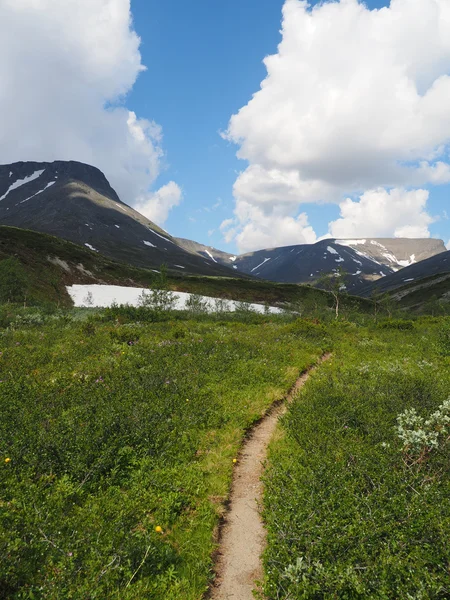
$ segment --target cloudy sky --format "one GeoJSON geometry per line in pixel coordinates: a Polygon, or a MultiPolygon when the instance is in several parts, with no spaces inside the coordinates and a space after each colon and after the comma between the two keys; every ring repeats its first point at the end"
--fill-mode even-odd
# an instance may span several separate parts
{"type": "Polygon", "coordinates": [[[232,252],[314,241],[322,237],[440,237],[450,244],[450,0],[379,0],[309,3],[298,0],[194,0],[35,0],[0,0],[0,161],[74,159],[101,167],[123,200],[177,236],[188,237],[232,252]]]}

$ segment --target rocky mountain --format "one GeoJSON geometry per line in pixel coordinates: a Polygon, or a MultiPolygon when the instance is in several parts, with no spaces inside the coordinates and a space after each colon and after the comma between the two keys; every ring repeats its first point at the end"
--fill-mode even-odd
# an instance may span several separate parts
{"type": "Polygon", "coordinates": [[[22,162],[0,166],[0,225],[12,226],[54,235],[83,246],[107,257],[139,267],[157,269],[164,262],[172,273],[238,277],[252,277],[282,283],[316,283],[322,274],[335,272],[340,268],[348,274],[346,284],[349,292],[356,293],[370,281],[389,276],[410,265],[446,251],[442,240],[426,239],[358,239],[349,240],[327,239],[311,245],[297,245],[262,250],[237,256],[188,240],[173,237],[126,204],[122,202],[105,177],[97,168],[74,161],[57,161],[52,163],[22,162]]]}
{"type": "Polygon", "coordinates": [[[403,288],[409,293],[418,287],[424,285],[425,280],[431,282],[442,276],[445,281],[450,273],[450,251],[445,251],[414,264],[408,266],[400,271],[373,282],[361,286],[358,290],[358,295],[367,297],[376,293],[380,293],[391,292],[403,288]]]}
{"type": "Polygon", "coordinates": [[[323,273],[335,272],[340,268],[347,273],[347,290],[354,292],[371,281],[388,276],[410,265],[446,251],[443,241],[432,239],[387,239],[368,238],[364,239],[328,239],[312,244],[297,245],[263,250],[236,256],[188,240],[178,239],[179,244],[200,256],[210,258],[219,264],[232,265],[233,269],[260,278],[283,283],[315,283],[323,273]]]}
{"type": "Polygon", "coordinates": [[[107,257],[140,267],[157,269],[163,262],[173,272],[228,276],[242,276],[232,271],[229,267],[185,250],[170,235],[120,200],[101,171],[94,167],[74,161],[57,161],[52,163],[22,162],[0,166],[0,224],[51,234],[84,246],[107,257]]]}

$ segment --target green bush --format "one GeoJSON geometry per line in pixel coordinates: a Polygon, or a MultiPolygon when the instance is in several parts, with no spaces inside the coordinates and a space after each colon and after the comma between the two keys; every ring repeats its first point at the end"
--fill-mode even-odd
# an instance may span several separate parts
{"type": "Polygon", "coordinates": [[[352,331],[339,339],[334,358],[313,376],[283,421],[284,436],[272,445],[269,470],[266,475],[265,516],[269,532],[268,547],[265,556],[265,590],[267,597],[282,599],[316,599],[445,598],[450,596],[450,582],[447,571],[450,512],[450,450],[445,422],[450,381],[448,365],[433,352],[433,341],[440,331],[439,324],[418,330],[352,331]],[[423,428],[427,437],[417,453],[413,453],[410,445],[423,428]],[[414,422],[408,417],[413,409],[417,418],[414,422]],[[407,419],[397,420],[404,413],[407,419]]]}
{"type": "Polygon", "coordinates": [[[387,320],[382,320],[377,323],[377,327],[380,329],[389,329],[406,330],[410,330],[414,329],[414,322],[410,320],[398,319],[385,319],[387,320]]]}

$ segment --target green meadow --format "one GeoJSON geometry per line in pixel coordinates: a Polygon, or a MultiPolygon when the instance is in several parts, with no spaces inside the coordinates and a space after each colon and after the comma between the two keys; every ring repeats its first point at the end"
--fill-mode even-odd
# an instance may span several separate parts
{"type": "Polygon", "coordinates": [[[35,312],[27,317],[22,316],[0,332],[0,598],[191,599],[200,598],[210,580],[216,529],[227,497],[235,458],[246,430],[292,385],[300,372],[315,362],[329,343],[325,335],[313,340],[302,337],[295,324],[248,315],[245,319],[170,319],[157,322],[127,322],[127,317],[115,318],[108,314],[74,322],[68,315],[41,318],[35,312]]]}
{"type": "Polygon", "coordinates": [[[430,318],[414,321],[381,322],[377,327],[338,326],[339,334],[334,336],[334,355],[308,382],[282,422],[270,449],[270,465],[265,476],[265,517],[270,539],[265,555],[265,592],[270,599],[434,599],[450,597],[450,476],[450,318],[430,318]]]}
{"type": "Polygon", "coordinates": [[[366,314],[350,320],[334,320],[332,311],[325,309],[319,319],[286,315],[157,313],[142,309],[84,309],[60,312],[4,306],[0,315],[0,595],[1,599],[121,599],[201,600],[211,580],[218,525],[227,504],[234,463],[246,433],[274,402],[283,398],[302,371],[315,364],[325,352],[332,352],[331,360],[321,365],[289,408],[272,442],[265,480],[264,516],[268,530],[268,546],[264,557],[266,594],[269,599],[399,598],[416,599],[450,597],[448,540],[450,531],[448,424],[445,401],[450,397],[450,326],[448,318],[422,317],[413,321],[378,319],[366,314]],[[425,430],[418,442],[411,431],[425,430]]]}

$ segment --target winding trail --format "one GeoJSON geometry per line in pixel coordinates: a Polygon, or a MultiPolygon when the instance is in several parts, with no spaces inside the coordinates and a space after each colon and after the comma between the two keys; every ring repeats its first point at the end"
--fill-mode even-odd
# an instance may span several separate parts
{"type": "MultiPolygon", "coordinates": [[[[261,556],[265,546],[265,531],[259,508],[262,502],[263,486],[261,480],[264,468],[263,464],[267,456],[268,445],[275,431],[279,417],[286,412],[288,405],[318,365],[309,369],[299,377],[283,403],[276,403],[272,409],[251,431],[241,450],[238,463],[234,472],[229,508],[220,531],[220,541],[216,566],[216,578],[207,595],[210,600],[254,600],[253,591],[258,580],[262,580],[263,574],[261,556]]],[[[330,358],[331,354],[324,354],[319,364],[330,358]]]]}

